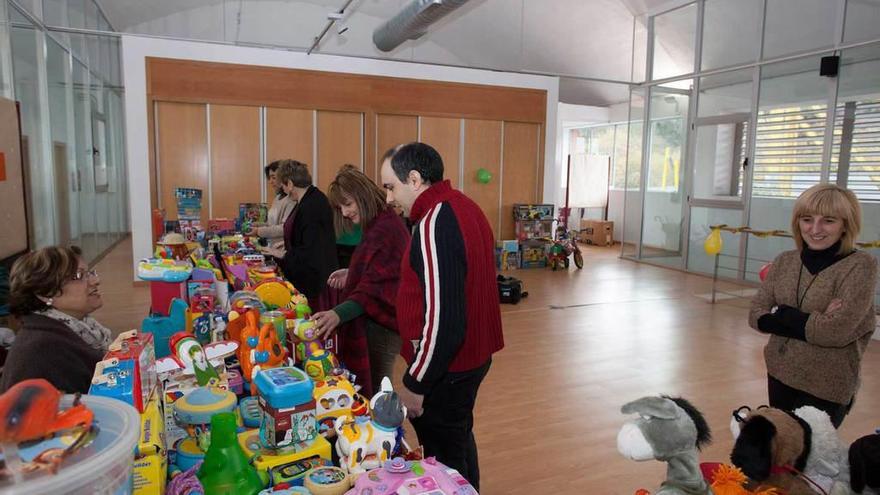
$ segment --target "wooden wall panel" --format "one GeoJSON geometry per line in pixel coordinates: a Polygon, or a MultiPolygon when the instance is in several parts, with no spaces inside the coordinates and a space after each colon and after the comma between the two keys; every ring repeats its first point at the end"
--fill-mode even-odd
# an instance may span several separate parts
{"type": "Polygon", "coordinates": [[[537,202],[538,172],[539,124],[511,122],[505,122],[504,129],[502,188],[501,232],[504,239],[513,239],[515,234],[514,222],[512,216],[512,205],[516,203],[526,203],[537,202]]]}
{"type": "Polygon", "coordinates": [[[363,170],[363,159],[362,114],[349,112],[318,111],[317,120],[317,134],[318,154],[317,171],[314,178],[319,189],[326,193],[328,185],[332,182],[338,171],[344,164],[349,163],[363,170]]]}
{"type": "MultiPolygon", "coordinates": [[[[281,159],[293,159],[313,166],[314,156],[314,110],[277,108],[266,108],[266,164],[281,159]]],[[[267,191],[266,196],[270,203],[276,192],[269,190],[267,182],[267,191]]]]}
{"type": "Polygon", "coordinates": [[[545,90],[386,77],[185,60],[148,57],[149,85],[148,91],[154,99],[232,104],[255,104],[276,107],[303,108],[365,112],[370,109],[381,114],[402,114],[491,119],[543,123],[546,117],[547,94],[545,90]]]}
{"type": "Polygon", "coordinates": [[[248,202],[261,202],[261,180],[262,166],[260,162],[260,116],[258,107],[219,105],[212,104],[210,108],[211,152],[211,212],[213,218],[234,218],[238,217],[239,203],[248,202]]]}
{"type": "Polygon", "coordinates": [[[379,185],[380,179],[381,160],[386,151],[392,147],[397,145],[415,141],[418,139],[418,117],[413,116],[393,115],[387,115],[381,114],[377,116],[377,141],[375,161],[376,166],[374,179],[379,185]]]}
{"type": "Polygon", "coordinates": [[[499,240],[499,198],[501,182],[501,153],[502,123],[498,121],[476,120],[465,120],[464,162],[464,181],[462,185],[462,190],[481,207],[493,229],[494,237],[499,240]],[[480,184],[476,177],[478,168],[485,168],[491,172],[493,176],[492,180],[487,184],[480,184]]]}
{"type": "Polygon", "coordinates": [[[168,102],[159,102],[156,107],[157,131],[157,145],[159,186],[158,194],[162,200],[162,206],[165,210],[167,219],[177,219],[177,210],[174,189],[178,187],[197,188],[203,191],[202,223],[208,220],[207,196],[208,192],[208,159],[206,105],[168,102]]]}
{"type": "Polygon", "coordinates": [[[454,188],[459,188],[461,171],[460,154],[461,132],[461,118],[423,117],[420,120],[420,138],[421,142],[428,144],[436,149],[440,154],[444,164],[444,178],[449,180],[454,188]]]}

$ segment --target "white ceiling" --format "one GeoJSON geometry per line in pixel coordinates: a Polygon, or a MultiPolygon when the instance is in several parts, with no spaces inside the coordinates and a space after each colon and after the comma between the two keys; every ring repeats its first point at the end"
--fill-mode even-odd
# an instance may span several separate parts
{"type": "MultiPolygon", "coordinates": [[[[350,29],[341,36],[332,28],[318,47],[318,53],[385,58],[513,71],[530,71],[629,82],[631,75],[634,16],[657,9],[677,0],[473,0],[437,23],[421,39],[405,43],[390,53],[380,52],[372,43],[372,31],[397,13],[409,0],[353,0],[342,23],[350,29]]],[[[345,0],[98,0],[114,28],[123,32],[247,44],[254,43],[306,50],[326,24],[327,14],[338,9],[345,0]]],[[[629,97],[626,84],[613,84],[562,77],[560,84],[560,100],[566,103],[605,106],[623,101],[629,97]]],[[[671,47],[668,51],[671,57],[681,50],[671,47]]]]}

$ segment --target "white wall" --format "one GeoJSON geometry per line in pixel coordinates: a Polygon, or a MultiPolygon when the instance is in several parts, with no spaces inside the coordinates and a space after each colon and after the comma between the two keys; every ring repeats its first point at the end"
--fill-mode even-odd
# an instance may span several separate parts
{"type": "Polygon", "coordinates": [[[152,253],[148,148],[147,106],[145,68],[145,57],[158,57],[348,73],[539,89],[547,91],[546,136],[544,153],[545,167],[543,202],[556,202],[559,186],[555,165],[557,143],[551,137],[557,135],[557,111],[559,79],[554,77],[507,73],[402,62],[324,55],[308,55],[298,52],[162,39],[123,35],[122,42],[123,77],[125,89],[125,109],[127,140],[129,203],[134,261],[147,257],[152,253]]]}

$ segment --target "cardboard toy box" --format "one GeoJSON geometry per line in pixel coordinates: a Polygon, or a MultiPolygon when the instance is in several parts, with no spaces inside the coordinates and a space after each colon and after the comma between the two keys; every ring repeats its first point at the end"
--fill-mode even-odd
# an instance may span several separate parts
{"type": "Polygon", "coordinates": [[[581,221],[580,241],[589,244],[597,246],[608,246],[613,244],[613,221],[585,220],[581,221]]]}
{"type": "Polygon", "coordinates": [[[136,329],[120,334],[111,345],[103,360],[96,365],[89,394],[115,398],[130,404],[143,413],[157,385],[156,361],[152,333],[139,333],[136,329]]]}
{"type": "Polygon", "coordinates": [[[160,399],[158,394],[152,397],[141,417],[141,434],[135,455],[133,474],[133,495],[164,495],[167,477],[167,453],[165,439],[164,419],[160,409],[160,399]]]}

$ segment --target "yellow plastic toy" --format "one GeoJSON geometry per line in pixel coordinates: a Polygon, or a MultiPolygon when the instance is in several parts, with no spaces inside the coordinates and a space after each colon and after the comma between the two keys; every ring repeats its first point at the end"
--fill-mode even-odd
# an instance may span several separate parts
{"type": "Polygon", "coordinates": [[[353,417],[352,406],[354,401],[355,389],[349,380],[343,376],[335,375],[316,381],[313,393],[316,405],[316,421],[318,425],[318,432],[324,435],[335,436],[334,424],[336,419],[341,416],[353,417]]]}
{"type": "Polygon", "coordinates": [[[271,308],[286,308],[291,307],[291,300],[296,291],[291,283],[274,278],[259,283],[254,289],[254,291],[265,305],[271,308]]]}
{"type": "Polygon", "coordinates": [[[275,450],[265,449],[260,446],[260,433],[258,429],[250,429],[238,434],[238,441],[246,456],[252,459],[252,463],[260,473],[267,473],[270,468],[281,465],[317,456],[328,461],[332,461],[330,444],[323,436],[319,435],[309,444],[305,445],[299,444],[291,448],[275,450]]]}

